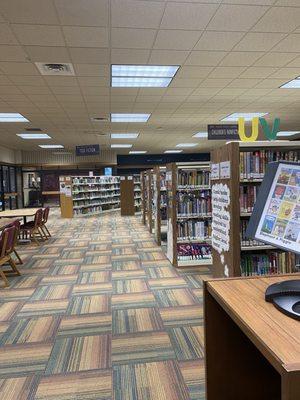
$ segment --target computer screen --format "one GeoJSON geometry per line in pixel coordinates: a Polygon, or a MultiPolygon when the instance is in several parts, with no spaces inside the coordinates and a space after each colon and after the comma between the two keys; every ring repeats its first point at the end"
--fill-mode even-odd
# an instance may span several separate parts
{"type": "Polygon", "coordinates": [[[104,174],[107,176],[111,176],[112,174],[112,168],[110,167],[106,167],[104,170],[104,174]]]}
{"type": "Polygon", "coordinates": [[[256,239],[269,245],[300,254],[300,164],[291,162],[279,161],[281,162],[273,162],[268,164],[265,176],[258,195],[246,234],[247,237],[256,239]]]}

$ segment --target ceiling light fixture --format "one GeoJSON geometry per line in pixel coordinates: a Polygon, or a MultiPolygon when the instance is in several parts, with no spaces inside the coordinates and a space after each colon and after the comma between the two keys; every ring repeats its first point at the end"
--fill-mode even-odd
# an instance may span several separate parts
{"type": "Polygon", "coordinates": [[[169,154],[174,153],[180,153],[184,150],[167,150],[163,152],[166,153],[171,153],[169,154]]]}
{"type": "Polygon", "coordinates": [[[300,89],[300,77],[298,77],[286,83],[281,86],[280,87],[280,88],[285,89],[300,89]]]}
{"type": "Polygon", "coordinates": [[[134,145],[131,144],[111,144],[111,148],[130,148],[134,145]]]}
{"type": "Polygon", "coordinates": [[[286,137],[293,136],[300,133],[300,131],[281,131],[277,133],[277,137],[278,136],[286,137]]]}
{"type": "Polygon", "coordinates": [[[29,120],[27,119],[22,115],[18,113],[0,113],[0,122],[29,122],[29,120]]]}
{"type": "Polygon", "coordinates": [[[19,133],[21,134],[17,134],[17,136],[23,139],[34,139],[32,140],[39,139],[51,139],[51,136],[47,135],[49,134],[41,133],[19,133]]]}
{"type": "Polygon", "coordinates": [[[258,117],[262,117],[268,115],[268,113],[260,112],[252,112],[248,113],[238,112],[237,113],[233,113],[229,115],[222,119],[221,120],[221,121],[226,122],[237,122],[239,118],[244,118],[246,122],[247,121],[252,121],[253,118],[258,117]]]}
{"type": "Polygon", "coordinates": [[[198,143],[180,143],[176,145],[176,147],[187,148],[189,148],[197,146],[198,143]]]}
{"type": "Polygon", "coordinates": [[[199,132],[193,135],[193,137],[198,138],[207,138],[208,136],[208,132],[204,131],[203,132],[199,132]]]}
{"type": "Polygon", "coordinates": [[[40,148],[47,149],[53,149],[64,148],[64,146],[62,145],[56,145],[52,144],[54,145],[39,145],[40,148]]]}
{"type": "Polygon", "coordinates": [[[139,133],[111,133],[111,139],[136,139],[139,135],[139,133]]]}
{"type": "Polygon", "coordinates": [[[166,66],[144,65],[111,65],[111,74],[112,78],[111,85],[113,87],[168,87],[178,70],[180,66],[166,66]]]}
{"type": "Polygon", "coordinates": [[[137,123],[147,122],[151,115],[151,114],[130,113],[111,113],[111,122],[139,122],[137,123]]]}
{"type": "Polygon", "coordinates": [[[143,154],[147,153],[147,151],[137,150],[133,150],[135,151],[129,151],[129,154],[143,154]]]}

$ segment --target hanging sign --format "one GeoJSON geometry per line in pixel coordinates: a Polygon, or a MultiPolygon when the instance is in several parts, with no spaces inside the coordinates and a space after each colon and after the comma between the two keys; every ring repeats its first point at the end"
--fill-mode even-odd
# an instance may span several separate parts
{"type": "Polygon", "coordinates": [[[100,153],[100,148],[99,144],[94,144],[92,145],[88,145],[76,146],[76,156],[88,156],[99,155],[100,153]]]}
{"type": "Polygon", "coordinates": [[[208,125],[208,140],[239,140],[238,128],[238,124],[230,124],[226,125],[222,124],[217,124],[219,125],[208,125]]]}

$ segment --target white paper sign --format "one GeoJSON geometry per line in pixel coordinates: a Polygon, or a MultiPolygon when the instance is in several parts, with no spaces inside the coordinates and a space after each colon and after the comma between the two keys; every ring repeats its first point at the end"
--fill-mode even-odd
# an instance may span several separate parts
{"type": "Polygon", "coordinates": [[[225,184],[213,184],[212,187],[212,247],[221,254],[224,250],[225,252],[229,251],[230,241],[230,214],[228,209],[230,202],[230,191],[229,187],[225,184]]]}
{"type": "Polygon", "coordinates": [[[94,176],[93,171],[89,171],[89,177],[93,177],[94,176]]]}
{"type": "Polygon", "coordinates": [[[220,178],[223,179],[230,179],[231,175],[231,168],[230,161],[220,162],[220,178]]]}
{"type": "Polygon", "coordinates": [[[218,163],[213,163],[211,166],[211,180],[218,180],[220,177],[220,164],[218,163]]]}
{"type": "Polygon", "coordinates": [[[65,196],[68,197],[72,197],[72,192],[71,187],[70,185],[66,185],[65,188],[65,196]]]}

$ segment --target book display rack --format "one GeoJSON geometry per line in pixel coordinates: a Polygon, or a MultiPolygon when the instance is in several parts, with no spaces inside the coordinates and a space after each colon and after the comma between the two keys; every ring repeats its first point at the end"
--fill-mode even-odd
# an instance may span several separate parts
{"type": "Polygon", "coordinates": [[[266,170],[266,166],[269,162],[282,160],[300,162],[300,147],[290,142],[278,142],[229,143],[213,151],[211,156],[212,168],[215,172],[212,176],[213,250],[214,266],[213,271],[214,277],[224,277],[262,275],[267,274],[280,274],[297,272],[299,268],[299,258],[295,254],[284,251],[246,237],[246,229],[266,170]],[[218,212],[217,208],[228,194],[229,200],[222,212],[218,212]],[[222,217],[225,222],[223,227],[218,232],[218,227],[222,217]]]}
{"type": "Polygon", "coordinates": [[[210,167],[209,163],[205,163],[177,164],[173,163],[167,165],[166,172],[167,212],[167,256],[174,266],[195,266],[211,264],[212,260],[211,255],[211,203],[210,178],[210,167]]]}

